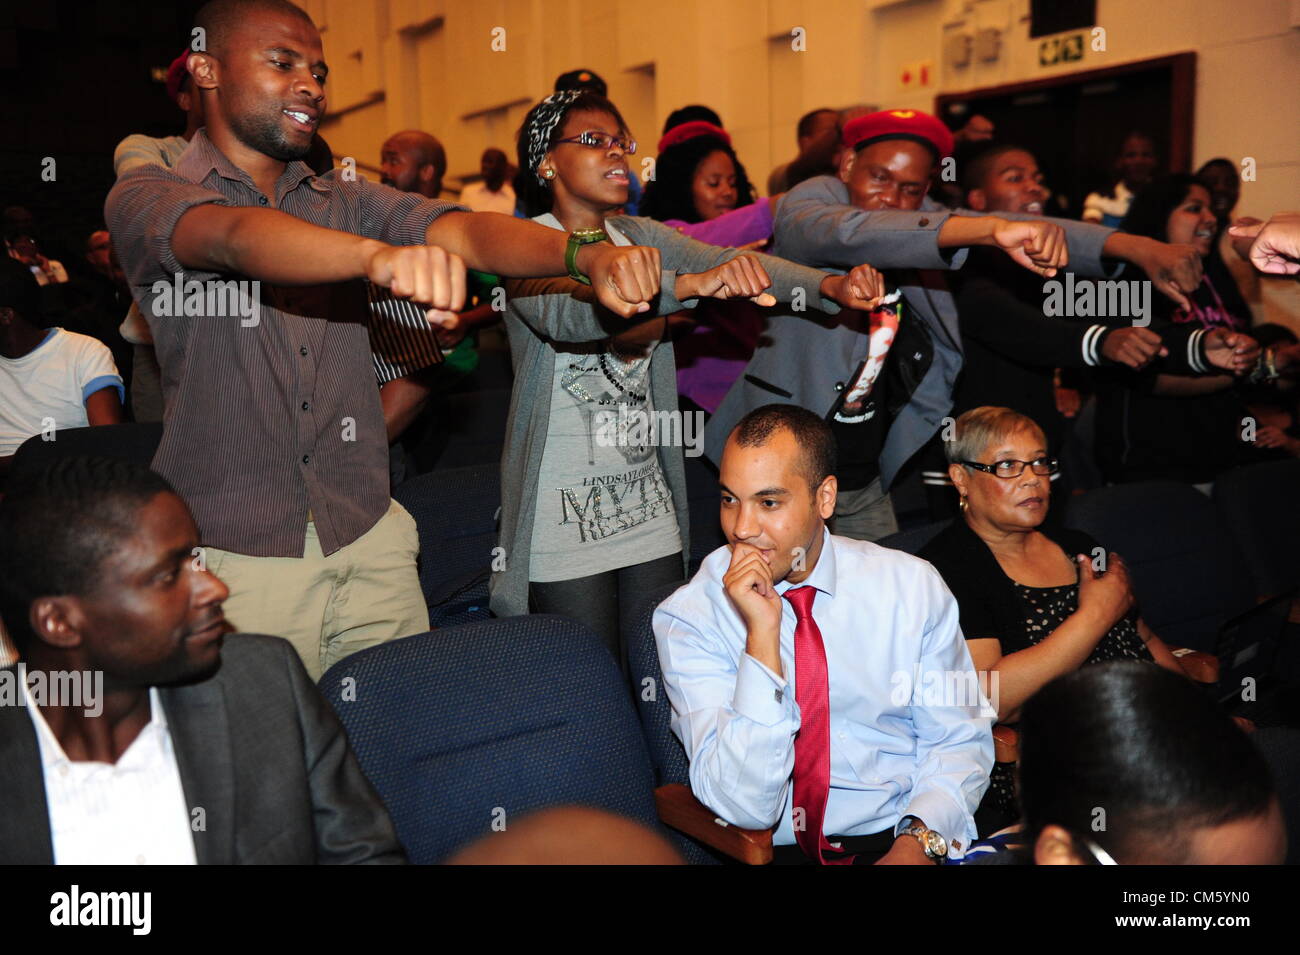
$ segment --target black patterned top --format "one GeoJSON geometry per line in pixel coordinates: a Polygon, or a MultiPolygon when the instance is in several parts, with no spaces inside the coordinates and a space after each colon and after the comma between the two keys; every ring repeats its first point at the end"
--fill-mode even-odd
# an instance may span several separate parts
{"type": "MultiPolygon", "coordinates": [[[[1026,645],[1035,645],[1048,636],[1078,609],[1078,583],[1044,588],[1027,586],[1013,581],[1017,592],[1023,600],[1026,613],[1024,624],[1026,645]]],[[[1129,613],[1114,625],[1101,639],[1084,663],[1086,665],[1120,659],[1139,660],[1153,663],[1153,657],[1138,632],[1136,624],[1138,617],[1136,609],[1131,609],[1129,613]]]]}

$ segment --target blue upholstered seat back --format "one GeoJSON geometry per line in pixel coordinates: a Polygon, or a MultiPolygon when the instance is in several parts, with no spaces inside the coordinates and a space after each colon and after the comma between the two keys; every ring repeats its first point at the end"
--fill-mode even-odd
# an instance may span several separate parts
{"type": "Polygon", "coordinates": [[[528,616],[474,623],[410,637],[357,653],[334,666],[323,677],[319,686],[341,717],[362,767],[390,811],[401,840],[414,863],[438,863],[464,844],[493,831],[494,820],[508,821],[532,810],[559,805],[584,805],[613,811],[658,829],[653,800],[653,776],[644,741],[618,667],[597,636],[578,623],[556,616],[528,616]]]}

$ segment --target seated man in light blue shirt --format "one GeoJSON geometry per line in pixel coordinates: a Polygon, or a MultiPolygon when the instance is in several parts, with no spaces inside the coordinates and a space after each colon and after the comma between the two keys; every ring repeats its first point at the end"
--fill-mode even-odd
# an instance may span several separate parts
{"type": "Polygon", "coordinates": [[[932,565],[904,553],[828,533],[825,525],[835,507],[834,438],[826,422],[808,410],[783,404],[763,406],[747,414],[730,434],[721,461],[721,523],[729,544],[708,556],[696,576],[657,608],[652,620],[675,730],[689,755],[691,788],[696,797],[731,825],[759,829],[773,827],[777,861],[918,863],[960,858],[976,836],[973,814],[988,784],[993,758],[991,725],[994,714],[979,684],[959,626],[957,604],[932,565]]]}

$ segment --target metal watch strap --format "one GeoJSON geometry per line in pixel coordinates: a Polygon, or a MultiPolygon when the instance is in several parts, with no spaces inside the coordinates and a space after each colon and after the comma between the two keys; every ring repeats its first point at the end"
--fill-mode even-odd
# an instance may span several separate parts
{"type": "Polygon", "coordinates": [[[909,817],[912,823],[901,830],[900,835],[907,835],[917,839],[921,845],[927,857],[935,861],[942,861],[946,856],[946,840],[942,840],[942,836],[938,837],[944,842],[945,850],[943,854],[934,853],[930,848],[925,837],[926,833],[933,832],[923,821],[915,817],[909,817]]]}

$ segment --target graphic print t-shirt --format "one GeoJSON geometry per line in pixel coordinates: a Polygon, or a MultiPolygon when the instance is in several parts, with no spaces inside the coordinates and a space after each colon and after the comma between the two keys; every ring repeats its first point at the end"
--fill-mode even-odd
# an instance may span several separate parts
{"type": "MultiPolygon", "coordinates": [[[[530,560],[529,581],[545,583],[585,577],[679,553],[682,547],[671,491],[659,461],[658,446],[673,437],[658,424],[650,392],[650,366],[655,344],[634,356],[620,355],[608,341],[599,341],[583,352],[556,352],[549,427],[540,470],[530,560]]],[[[611,240],[620,246],[629,242],[611,229],[611,240]]],[[[549,215],[536,220],[550,226],[549,215]]]]}

